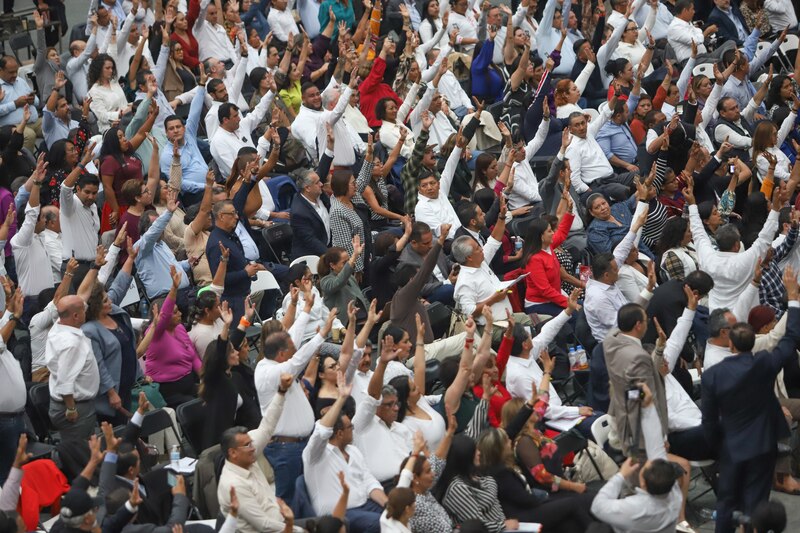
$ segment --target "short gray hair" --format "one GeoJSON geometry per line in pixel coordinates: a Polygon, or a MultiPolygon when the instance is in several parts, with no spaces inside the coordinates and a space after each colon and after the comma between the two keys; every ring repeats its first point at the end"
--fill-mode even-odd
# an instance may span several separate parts
{"type": "Polygon", "coordinates": [[[382,397],[393,396],[397,396],[398,394],[396,388],[391,385],[386,384],[382,387],[381,391],[381,395],[382,397]]]}
{"type": "Polygon", "coordinates": [[[306,186],[312,185],[312,177],[317,173],[312,170],[308,169],[303,169],[297,172],[297,185],[298,189],[302,191],[306,186]]]}
{"type": "Polygon", "coordinates": [[[464,264],[469,256],[473,254],[473,246],[474,238],[468,235],[462,235],[454,240],[451,247],[452,255],[459,264],[464,264]]]}
{"type": "Polygon", "coordinates": [[[76,529],[80,527],[84,521],[87,512],[81,515],[68,517],[63,513],[60,514],[60,518],[66,527],[76,529]]]}
{"type": "Polygon", "coordinates": [[[709,328],[709,334],[711,338],[719,337],[722,329],[731,327],[726,316],[731,311],[727,308],[717,308],[710,313],[708,326],[709,328]]]}
{"type": "Polygon", "coordinates": [[[229,206],[234,206],[232,200],[227,199],[215,203],[212,208],[213,214],[216,219],[223,208],[229,206]]]}
{"type": "Polygon", "coordinates": [[[323,108],[327,109],[331,103],[337,102],[341,94],[341,92],[337,89],[331,89],[322,93],[321,98],[321,103],[323,108]]]}

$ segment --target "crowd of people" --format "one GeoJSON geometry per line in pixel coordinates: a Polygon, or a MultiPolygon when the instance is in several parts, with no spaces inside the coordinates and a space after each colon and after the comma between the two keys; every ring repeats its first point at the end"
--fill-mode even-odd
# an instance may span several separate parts
{"type": "Polygon", "coordinates": [[[209,531],[191,518],[213,519],[226,532],[511,532],[537,522],[547,532],[695,532],[686,508],[692,462],[703,461],[716,498],[716,532],[730,532],[747,519],[754,531],[782,531],[788,518],[769,491],[800,494],[800,452],[789,430],[800,418],[800,212],[798,19],[790,0],[610,0],[477,1],[343,0],[89,0],[86,25],[62,57],[49,21],[59,19],[66,35],[63,0],[38,2],[31,21],[36,54],[29,66],[11,55],[0,56],[0,303],[5,310],[0,321],[0,533],[36,529],[19,504],[22,480],[45,475],[26,452],[36,436],[33,388],[46,389],[45,437],[58,445],[49,476],[67,483],[54,529],[73,531],[209,531]],[[181,425],[180,442],[141,433],[150,413],[186,411],[197,405],[196,431],[181,425]],[[198,458],[191,479],[151,465],[148,456],[169,454],[174,445],[198,458]]]}

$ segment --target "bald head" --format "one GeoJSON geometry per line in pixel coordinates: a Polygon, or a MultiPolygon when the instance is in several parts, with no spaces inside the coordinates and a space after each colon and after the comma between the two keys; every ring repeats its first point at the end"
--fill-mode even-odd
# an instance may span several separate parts
{"type": "Polygon", "coordinates": [[[83,299],[76,295],[69,295],[60,299],[57,305],[57,309],[60,323],[75,327],[80,327],[85,321],[85,313],[86,305],[83,299]]]}

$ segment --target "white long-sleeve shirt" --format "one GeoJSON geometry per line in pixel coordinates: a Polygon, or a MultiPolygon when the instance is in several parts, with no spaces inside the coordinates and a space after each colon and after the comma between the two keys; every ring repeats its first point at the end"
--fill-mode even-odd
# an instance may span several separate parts
{"type": "Polygon", "coordinates": [[[34,231],[39,216],[40,206],[32,207],[28,204],[26,209],[24,223],[10,241],[13,254],[16,262],[20,288],[26,297],[36,297],[43,290],[52,288],[56,281],[52,275],[51,263],[42,234],[34,231]]]}
{"type": "Polygon", "coordinates": [[[58,401],[62,401],[65,395],[72,395],[75,401],[85,401],[94,399],[98,392],[100,385],[99,371],[90,340],[85,335],[81,329],[56,322],[50,330],[46,347],[46,356],[47,366],[50,372],[49,383],[50,397],[58,401]]]}
{"type": "Polygon", "coordinates": [[[462,148],[455,146],[448,158],[441,176],[439,194],[437,198],[431,199],[418,192],[418,200],[415,209],[415,217],[417,221],[424,222],[429,225],[435,236],[439,236],[439,229],[442,224],[452,224],[447,238],[453,239],[457,230],[461,225],[454,208],[449,200],[449,192],[454,176],[456,167],[462,152],[462,148]]]}
{"type": "Polygon", "coordinates": [[[576,191],[581,194],[589,190],[591,183],[598,179],[612,175],[614,170],[596,140],[597,134],[602,126],[611,116],[612,110],[606,107],[597,118],[591,121],[588,126],[585,139],[574,136],[565,154],[570,163],[571,173],[571,181],[576,191]]]}
{"type": "MultiPolygon", "coordinates": [[[[206,12],[211,0],[202,0],[200,12],[193,28],[193,33],[199,45],[199,58],[202,62],[209,58],[213,58],[223,61],[236,59],[236,51],[228,36],[227,32],[223,26],[219,24],[210,24],[206,19],[206,12]]],[[[221,17],[222,13],[217,16],[221,17]]]]}
{"type": "Polygon", "coordinates": [[[792,0],[765,0],[764,5],[770,22],[774,30],[781,30],[785,28],[796,28],[798,24],[798,18],[792,0]]]}
{"type": "Polygon", "coordinates": [[[667,39],[673,50],[679,63],[689,58],[692,51],[691,44],[693,40],[696,45],[699,54],[705,54],[707,51],[704,42],[704,38],[703,31],[696,27],[691,23],[677,17],[674,17],[667,30],[667,39]]]}
{"type": "MultiPolygon", "coordinates": [[[[502,244],[491,236],[483,246],[484,260],[480,267],[471,267],[462,265],[454,290],[454,298],[457,306],[463,314],[470,315],[474,313],[478,303],[487,299],[499,290],[501,282],[489,265],[502,244]]],[[[501,300],[490,307],[494,316],[506,316],[506,311],[513,312],[510,302],[507,296],[501,300]]],[[[482,315],[475,319],[478,324],[485,324],[485,319],[482,315]]]]}
{"type": "Polygon", "coordinates": [[[525,146],[525,156],[523,160],[512,164],[515,170],[513,187],[508,197],[508,208],[512,210],[528,205],[532,203],[542,201],[538,186],[538,181],[534,172],[530,164],[530,160],[538,151],[546,140],[549,129],[549,120],[542,120],[533,139],[525,146]]]}
{"type": "Polygon", "coordinates": [[[701,425],[702,421],[701,411],[677,380],[672,373],[684,346],[693,322],[695,311],[686,308],[683,312],[667,341],[663,356],[669,368],[669,373],[664,377],[664,381],[668,415],[668,430],[673,431],[680,431],[690,429],[701,425]]]}
{"type": "Polygon", "coordinates": [[[240,121],[239,129],[234,132],[228,131],[221,127],[216,132],[211,140],[211,153],[223,176],[228,176],[240,149],[247,146],[255,148],[252,138],[251,133],[263,119],[274,98],[274,94],[270,89],[262,98],[256,108],[240,121]]]}
{"type": "Polygon", "coordinates": [[[373,476],[379,481],[385,481],[393,478],[400,470],[400,464],[411,452],[413,434],[410,429],[400,422],[393,422],[390,428],[376,415],[376,411],[382,400],[367,395],[356,409],[356,413],[353,419],[355,444],[364,455],[369,469],[373,476]]]}
{"type": "Polygon", "coordinates": [[[778,227],[778,211],[770,211],[767,219],[755,242],[745,251],[741,253],[733,252],[724,252],[714,249],[708,236],[705,231],[696,205],[690,205],[689,210],[691,230],[697,253],[699,268],[709,274],[714,280],[714,287],[709,294],[709,310],[724,307],[733,308],[741,294],[752,279],[755,269],[756,260],[764,255],[771,244],[772,238],[778,227]]]}

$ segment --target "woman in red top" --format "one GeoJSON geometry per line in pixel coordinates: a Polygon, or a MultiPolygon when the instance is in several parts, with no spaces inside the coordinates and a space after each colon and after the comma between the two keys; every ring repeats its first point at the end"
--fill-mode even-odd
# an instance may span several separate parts
{"type": "Polygon", "coordinates": [[[191,69],[196,69],[199,63],[199,45],[192,33],[192,28],[199,15],[200,9],[199,0],[190,0],[186,14],[178,12],[175,17],[172,34],[170,36],[170,40],[178,42],[181,46],[183,51],[183,56],[182,63],[191,69]]]}
{"type": "Polygon", "coordinates": [[[556,316],[567,307],[568,299],[561,291],[561,277],[560,272],[561,266],[553,250],[562,244],[568,236],[574,217],[572,213],[572,201],[568,194],[566,198],[562,197],[562,201],[566,200],[567,208],[559,224],[557,231],[553,232],[548,221],[543,219],[535,220],[529,225],[523,248],[523,261],[526,265],[525,270],[529,274],[526,280],[525,313],[537,313],[556,316]]]}
{"type": "MultiPolygon", "coordinates": [[[[473,387],[473,394],[478,398],[483,398],[484,384],[490,382],[495,390],[489,402],[488,420],[492,427],[500,427],[501,423],[503,405],[510,400],[511,396],[501,380],[510,356],[513,343],[513,335],[514,321],[509,319],[505,334],[499,348],[495,359],[489,357],[483,368],[482,378],[479,383],[473,387]]],[[[488,325],[491,316],[484,314],[488,325]]],[[[512,318],[507,310],[508,318],[512,318]]]]}

